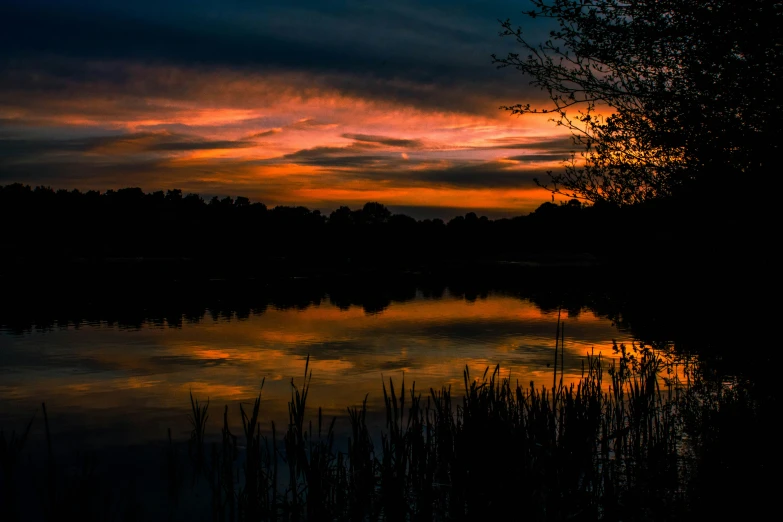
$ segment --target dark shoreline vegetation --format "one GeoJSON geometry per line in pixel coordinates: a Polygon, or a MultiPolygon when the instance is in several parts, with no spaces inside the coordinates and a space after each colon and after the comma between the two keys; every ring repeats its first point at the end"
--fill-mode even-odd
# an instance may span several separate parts
{"type": "Polygon", "coordinates": [[[382,268],[418,268],[456,261],[514,261],[532,264],[584,266],[599,263],[620,264],[616,254],[635,250],[664,253],[653,262],[682,268],[706,260],[698,255],[709,245],[712,263],[732,263],[745,258],[748,252],[736,252],[748,239],[742,212],[718,212],[710,202],[682,204],[672,199],[621,207],[606,203],[584,204],[575,199],[563,204],[545,203],[526,216],[491,220],[471,212],[446,221],[439,219],[418,220],[403,214],[393,214],[382,203],[371,202],[356,210],[343,206],[327,215],[305,207],[267,206],[243,197],[213,197],[208,203],[197,194],[184,195],[180,189],[145,193],[139,188],[81,192],[16,184],[0,186],[0,219],[14,226],[7,227],[0,248],[0,264],[23,271],[44,268],[65,273],[86,266],[110,276],[117,266],[148,262],[157,270],[173,266],[176,270],[206,278],[252,276],[269,273],[288,275],[322,275],[382,268]]]}
{"type": "Polygon", "coordinates": [[[440,219],[417,220],[404,214],[392,214],[382,203],[370,202],[355,210],[343,206],[326,215],[302,206],[271,208],[243,197],[214,197],[208,202],[196,194],[184,194],[179,190],[159,191],[145,194],[140,188],[82,192],[12,184],[0,188],[0,217],[19,224],[8,232],[3,248],[12,256],[26,252],[25,259],[35,260],[36,255],[58,260],[81,259],[125,259],[129,258],[219,260],[307,259],[318,253],[320,257],[336,256],[341,264],[370,259],[374,263],[386,261],[402,262],[433,258],[482,258],[528,251],[537,253],[550,239],[546,227],[574,221],[583,208],[576,200],[570,205],[545,204],[529,216],[492,220],[469,213],[444,222],[440,219]],[[517,236],[520,232],[526,234],[529,245],[523,248],[497,239],[517,236]]]}
{"type": "MultiPolygon", "coordinates": [[[[555,363],[552,385],[511,383],[497,367],[476,379],[465,370],[462,396],[447,388],[422,392],[402,382],[398,392],[391,378],[383,387],[385,426],[379,439],[367,424],[367,402],[346,409],[351,432],[347,441],[336,441],[333,420],[324,419],[321,410],[308,409],[311,376],[305,360],[305,381],[293,380],[287,427],[265,426],[262,392],[252,404],[240,405],[239,412],[215,412],[215,406],[191,396],[191,436],[186,449],[170,439],[158,465],[163,478],[165,506],[142,506],[131,487],[117,495],[99,473],[95,461],[84,455],[82,465],[63,469],[50,434],[46,410],[21,431],[0,434],[0,462],[3,472],[1,520],[94,520],[470,520],[522,516],[535,520],[671,520],[760,518],[773,494],[769,453],[776,451],[766,403],[742,380],[721,381],[696,361],[646,347],[615,346],[619,359],[609,366],[600,355],[587,355],[579,384],[566,385],[555,363]],[[43,455],[26,456],[25,444],[34,422],[45,430],[46,449],[43,455]],[[16,503],[22,469],[31,470],[36,504],[16,503]],[[229,414],[240,414],[243,432],[231,433],[229,414]],[[211,433],[210,417],[223,424],[218,436],[211,433]]],[[[117,479],[134,480],[109,464],[107,474],[117,479]]]]}
{"type": "MultiPolygon", "coordinates": [[[[212,198],[208,203],[195,194],[184,195],[178,189],[145,194],[140,188],[79,192],[16,184],[0,186],[0,219],[7,223],[0,246],[0,266],[6,297],[0,304],[1,322],[16,332],[33,326],[94,319],[133,324],[165,317],[175,325],[184,318],[228,311],[240,315],[268,306],[307,306],[328,297],[335,305],[358,304],[370,313],[383,310],[391,301],[408,299],[419,287],[436,296],[447,286],[471,299],[510,283],[521,297],[531,297],[548,308],[591,308],[619,323],[635,322],[643,340],[654,340],[662,328],[643,324],[701,323],[699,337],[715,331],[710,322],[720,326],[719,338],[749,319],[750,310],[724,304],[757,300],[756,290],[780,278],[762,225],[770,223],[749,209],[767,209],[762,205],[740,205],[733,213],[717,209],[712,201],[678,202],[674,198],[623,207],[607,204],[545,203],[527,216],[492,220],[470,213],[445,222],[392,214],[381,203],[369,203],[354,211],[342,206],[327,216],[303,207],[267,207],[244,198],[212,198]],[[150,314],[144,301],[155,301],[153,308],[167,308],[150,314]]],[[[682,334],[668,332],[659,338],[668,341],[682,334]]],[[[672,329],[679,332],[690,329],[679,324],[672,329]]]]}

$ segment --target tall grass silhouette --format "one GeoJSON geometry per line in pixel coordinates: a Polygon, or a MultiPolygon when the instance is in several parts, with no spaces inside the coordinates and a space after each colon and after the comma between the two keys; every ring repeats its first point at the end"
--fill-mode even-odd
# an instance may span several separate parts
{"type": "MultiPolygon", "coordinates": [[[[689,364],[683,372],[671,373],[672,357],[645,346],[614,345],[617,357],[610,361],[592,352],[585,357],[580,378],[572,384],[563,383],[562,329],[558,328],[560,369],[556,363],[551,388],[513,383],[497,367],[488,367],[478,379],[465,367],[461,392],[446,387],[420,392],[413,383],[382,382],[384,425],[376,438],[368,424],[368,399],[346,410],[350,431],[346,445],[335,443],[335,419],[326,420],[320,407],[308,414],[312,374],[307,357],[301,382],[292,379],[287,426],[280,432],[274,423],[263,432],[263,387],[252,403],[239,405],[242,433],[231,433],[228,406],[224,407],[219,439],[208,436],[209,400],[203,403],[191,395],[189,465],[181,461],[170,431],[164,466],[170,506],[162,519],[180,520],[195,491],[208,491],[209,512],[200,512],[204,520],[223,521],[396,521],[492,519],[510,516],[535,520],[672,520],[692,515],[704,496],[716,448],[725,447],[726,412],[743,412],[749,423],[758,412],[751,397],[723,383],[705,383],[697,364],[689,364]]],[[[20,434],[0,435],[0,463],[3,474],[1,519],[23,519],[24,508],[14,504],[15,475],[30,425],[20,434]]],[[[46,486],[43,491],[46,519],[55,519],[63,506],[78,517],[80,505],[93,505],[89,489],[59,489],[47,420],[46,486]]]]}
{"type": "MultiPolygon", "coordinates": [[[[335,450],[334,419],[327,423],[319,407],[312,420],[306,419],[312,373],[307,358],[301,385],[292,380],[288,427],[279,440],[273,423],[270,437],[261,435],[262,402],[260,393],[249,412],[240,406],[245,443],[241,473],[233,472],[231,463],[237,460],[236,439],[228,430],[227,409],[224,413],[223,444],[213,448],[212,457],[201,473],[214,489],[213,520],[453,520],[493,517],[520,510],[536,520],[549,520],[637,518],[638,514],[661,516],[682,508],[691,463],[683,442],[682,398],[676,389],[688,383],[671,383],[662,390],[663,358],[650,348],[614,346],[620,358],[608,364],[601,355],[587,354],[579,381],[570,385],[563,384],[562,355],[552,388],[521,385],[501,376],[500,366],[489,368],[476,380],[465,367],[461,398],[449,388],[431,389],[425,394],[389,379],[382,387],[386,422],[377,445],[367,424],[367,398],[358,406],[346,409],[351,429],[346,451],[335,450]]],[[[192,419],[202,418],[208,413],[194,402],[192,419]]],[[[196,459],[192,469],[200,470],[196,459]]]]}

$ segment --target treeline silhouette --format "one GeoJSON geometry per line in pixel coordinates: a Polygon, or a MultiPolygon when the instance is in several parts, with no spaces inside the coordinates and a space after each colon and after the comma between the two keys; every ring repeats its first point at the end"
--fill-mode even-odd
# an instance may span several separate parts
{"type": "MultiPolygon", "coordinates": [[[[271,208],[243,197],[205,200],[197,194],[184,195],[180,189],[145,193],[139,188],[81,192],[13,184],[0,187],[0,210],[5,224],[13,223],[6,233],[3,249],[25,257],[43,255],[56,258],[87,257],[109,258],[136,257],[168,258],[175,257],[203,258],[322,257],[325,252],[352,259],[372,258],[380,254],[387,258],[409,258],[442,253],[450,256],[473,257],[486,253],[505,253],[537,249],[558,250],[566,245],[553,243],[549,227],[575,221],[574,210],[582,207],[577,203],[561,207],[548,204],[529,216],[493,221],[472,212],[445,222],[439,219],[418,220],[402,214],[392,214],[383,204],[371,202],[356,210],[342,206],[328,215],[303,207],[278,206],[271,208]],[[524,234],[523,244],[510,239],[524,234]]],[[[587,245],[568,245],[567,250],[584,249],[587,245]]]]}
{"type": "Polygon", "coordinates": [[[20,270],[55,266],[60,263],[83,263],[112,261],[116,267],[143,259],[148,264],[157,259],[152,271],[158,275],[187,277],[182,259],[194,262],[192,270],[215,277],[276,270],[289,273],[326,272],[358,266],[409,266],[445,260],[535,260],[545,262],[568,260],[577,262],[594,259],[611,260],[628,249],[642,248],[647,251],[678,250],[680,261],[705,248],[713,254],[726,245],[714,236],[730,233],[731,226],[714,227],[714,219],[694,219],[690,207],[677,206],[665,201],[627,207],[607,205],[583,205],[577,200],[558,204],[546,202],[527,215],[493,220],[472,212],[445,221],[440,219],[417,220],[404,214],[393,214],[382,204],[371,201],[358,210],[342,206],[328,215],[303,207],[276,206],[272,208],[244,197],[214,197],[208,202],[197,194],[184,195],[180,189],[147,193],[138,188],[80,192],[13,184],[0,187],[0,218],[5,225],[0,250],[0,263],[14,265],[20,270]]]}

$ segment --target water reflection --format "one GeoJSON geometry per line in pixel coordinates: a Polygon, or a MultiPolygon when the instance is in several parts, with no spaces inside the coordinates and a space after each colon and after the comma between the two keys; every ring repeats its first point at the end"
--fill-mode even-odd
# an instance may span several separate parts
{"type": "MultiPolygon", "coordinates": [[[[529,300],[492,292],[474,297],[447,290],[438,294],[418,292],[409,300],[389,301],[381,311],[334,299],[308,300],[308,306],[269,306],[248,313],[210,310],[195,322],[182,317],[143,321],[133,330],[114,322],[104,321],[54,324],[42,329],[33,324],[24,334],[0,333],[0,423],[19,425],[45,399],[57,430],[89,444],[161,440],[170,426],[179,437],[186,438],[188,427],[184,419],[189,391],[219,407],[254,398],[264,377],[264,418],[285,423],[292,376],[300,379],[307,354],[314,374],[310,406],[323,406],[327,413],[341,415],[347,406],[359,404],[368,392],[370,405],[380,405],[382,377],[404,378],[422,390],[443,385],[462,386],[462,370],[466,364],[477,377],[487,365],[499,365],[522,383],[532,380],[547,385],[551,379],[551,366],[558,311],[542,309],[529,300]]],[[[618,331],[611,322],[585,310],[571,312],[570,316],[563,310],[566,339],[564,364],[567,381],[580,376],[582,356],[590,349],[610,355],[612,339],[629,340],[628,335],[618,331]]]]}

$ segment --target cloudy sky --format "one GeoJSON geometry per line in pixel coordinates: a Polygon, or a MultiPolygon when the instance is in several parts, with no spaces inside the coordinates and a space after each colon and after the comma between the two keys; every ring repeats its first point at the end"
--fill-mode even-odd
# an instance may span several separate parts
{"type": "Polygon", "coordinates": [[[533,36],[546,34],[545,28],[533,25],[520,14],[529,7],[521,0],[133,0],[0,0],[0,185],[14,182],[58,188],[103,189],[138,186],[147,191],[176,188],[205,195],[243,195],[270,205],[303,205],[328,211],[340,205],[358,206],[373,200],[418,217],[448,217],[471,210],[493,217],[526,213],[551,197],[532,182],[547,170],[559,168],[571,148],[569,138],[544,116],[514,117],[498,106],[523,102],[544,106],[545,100],[517,71],[496,69],[489,56],[515,49],[512,41],[498,37],[499,19],[512,18],[533,36]]]}

